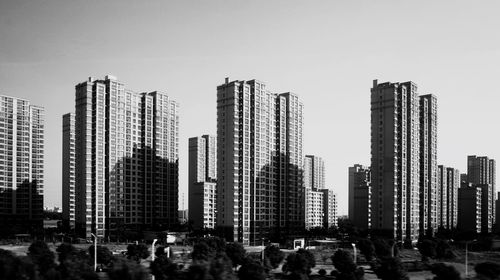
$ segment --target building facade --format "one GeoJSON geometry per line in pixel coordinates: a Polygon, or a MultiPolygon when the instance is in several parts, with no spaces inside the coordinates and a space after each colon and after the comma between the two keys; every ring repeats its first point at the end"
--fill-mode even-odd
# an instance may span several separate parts
{"type": "Polygon", "coordinates": [[[0,231],[0,236],[10,236],[17,233],[39,233],[43,227],[43,199],[44,177],[44,108],[33,105],[27,100],[0,95],[0,223],[3,227],[0,231]]]}
{"type": "Polygon", "coordinates": [[[369,229],[371,224],[371,173],[370,168],[359,164],[356,164],[348,169],[349,177],[349,183],[348,194],[349,198],[348,205],[349,203],[348,214],[349,218],[356,227],[362,230],[369,229]]]}
{"type": "Polygon", "coordinates": [[[126,89],[123,83],[111,76],[106,76],[102,81],[91,78],[84,82],[76,85],[75,128],[75,211],[76,229],[83,237],[90,238],[92,232],[100,238],[118,237],[126,230],[139,231],[146,229],[159,230],[166,229],[178,222],[178,135],[179,123],[178,104],[162,92],[139,93],[126,89]]]}
{"type": "Polygon", "coordinates": [[[437,179],[438,175],[437,152],[437,100],[435,96],[430,94],[420,96],[420,213],[420,235],[433,236],[438,227],[437,208],[437,179]]]}
{"type": "Polygon", "coordinates": [[[398,83],[385,83],[379,84],[375,79],[371,91],[371,147],[372,211],[371,227],[374,231],[408,243],[416,243],[419,237],[420,185],[420,117],[419,100],[416,84],[412,82],[398,83]]]}
{"type": "Polygon", "coordinates": [[[228,240],[242,243],[246,245],[260,244],[264,238],[278,239],[285,236],[291,236],[305,228],[305,205],[303,181],[303,149],[302,145],[303,105],[295,94],[289,93],[275,94],[266,89],[266,85],[258,80],[242,81],[230,81],[227,77],[225,83],[217,87],[217,226],[228,240]]]}
{"type": "Polygon", "coordinates": [[[216,181],[217,175],[216,168],[217,144],[215,136],[205,135],[202,136],[189,138],[189,167],[188,171],[189,183],[189,218],[193,223],[193,227],[197,229],[207,228],[208,229],[214,229],[216,216],[216,181]]]}
{"type": "Polygon", "coordinates": [[[458,218],[458,191],[462,183],[461,180],[461,175],[458,169],[441,165],[438,166],[437,187],[437,224],[438,228],[448,229],[449,230],[457,228],[458,218]]]}
{"type": "Polygon", "coordinates": [[[320,190],[323,189],[325,184],[324,167],[324,161],[319,157],[311,155],[306,155],[304,161],[304,174],[305,200],[305,225],[307,229],[323,227],[324,206],[323,203],[323,192],[320,190]]]}
{"type": "Polygon", "coordinates": [[[483,196],[482,212],[483,210],[482,221],[482,233],[488,233],[492,232],[495,221],[495,204],[496,182],[496,163],[494,159],[491,159],[485,156],[480,156],[470,155],[467,159],[467,180],[468,182],[483,188],[482,194],[483,196]]]}
{"type": "Polygon", "coordinates": [[[62,164],[63,168],[62,177],[62,204],[63,214],[62,218],[63,226],[68,230],[75,230],[75,210],[76,206],[75,201],[75,116],[72,112],[67,114],[63,115],[63,137],[62,141],[63,145],[62,156],[62,164]]]}
{"type": "Polygon", "coordinates": [[[324,212],[323,219],[323,224],[324,228],[338,227],[338,207],[337,196],[332,189],[322,189],[321,192],[323,192],[323,208],[324,206],[323,214],[324,212]]]}
{"type": "Polygon", "coordinates": [[[481,232],[482,222],[482,188],[469,183],[461,186],[458,191],[458,217],[457,226],[459,230],[466,231],[473,231],[479,233],[481,232]]]}

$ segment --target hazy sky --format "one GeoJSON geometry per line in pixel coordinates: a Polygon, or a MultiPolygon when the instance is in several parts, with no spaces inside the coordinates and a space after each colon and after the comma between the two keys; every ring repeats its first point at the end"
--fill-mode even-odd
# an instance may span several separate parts
{"type": "Polygon", "coordinates": [[[356,163],[370,165],[370,90],[373,79],[392,82],[412,80],[417,83],[421,94],[432,93],[438,97],[438,163],[466,170],[466,155],[471,154],[486,155],[500,160],[499,141],[500,93],[494,82],[500,78],[500,6],[498,1],[78,1],[14,1],[0,0],[0,93],[28,99],[46,108],[45,206],[61,206],[61,186],[62,114],[74,110],[74,86],[90,76],[102,78],[107,74],[115,75],[129,88],[136,91],[163,90],[180,103],[180,188],[187,202],[187,167],[188,137],[216,133],[216,86],[223,83],[225,78],[246,80],[255,78],[266,82],[270,90],[276,92],[292,91],[300,96],[305,106],[305,153],[320,156],[325,160],[327,185],[339,194],[339,212],[347,215],[347,167],[356,163]]]}

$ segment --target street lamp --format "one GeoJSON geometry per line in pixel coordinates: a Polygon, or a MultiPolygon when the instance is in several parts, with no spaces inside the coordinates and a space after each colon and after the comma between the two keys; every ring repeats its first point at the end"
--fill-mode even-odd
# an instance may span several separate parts
{"type": "Polygon", "coordinates": [[[356,264],[357,260],[356,243],[355,245],[355,243],[351,243],[352,247],[353,247],[354,255],[354,264],[356,264]]]}
{"type": "MultiPolygon", "coordinates": [[[[152,249],[151,247],[152,257],[152,262],[154,262],[155,256],[155,245],[157,241],[157,239],[154,239],[152,243],[152,249]]],[[[154,280],[155,280],[155,276],[153,274],[151,279],[154,280]]]]}
{"type": "Polygon", "coordinates": [[[94,238],[94,271],[97,271],[97,236],[92,233],[91,234],[94,238]]]}
{"type": "Polygon", "coordinates": [[[391,251],[392,257],[395,257],[395,246],[398,244],[403,242],[401,241],[397,241],[392,245],[392,249],[391,251]]]}
{"type": "Polygon", "coordinates": [[[468,245],[470,242],[474,242],[478,240],[475,239],[471,241],[466,241],[465,244],[465,276],[467,279],[468,275],[468,245]]]}

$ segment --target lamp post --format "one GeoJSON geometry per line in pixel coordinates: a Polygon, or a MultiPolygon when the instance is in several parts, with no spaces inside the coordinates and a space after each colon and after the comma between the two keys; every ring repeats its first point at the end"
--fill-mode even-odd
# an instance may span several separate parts
{"type": "Polygon", "coordinates": [[[262,247],[262,253],[261,255],[262,263],[264,263],[265,255],[265,250],[264,241],[265,240],[261,239],[262,247]]]}
{"type": "MultiPolygon", "coordinates": [[[[152,255],[151,260],[152,258],[152,262],[154,262],[155,256],[155,245],[157,241],[157,239],[154,239],[152,243],[151,253],[152,255]]],[[[153,274],[151,278],[153,280],[155,280],[155,276],[153,274]]]]}
{"type": "Polygon", "coordinates": [[[352,247],[353,247],[354,255],[354,264],[358,263],[357,262],[357,258],[356,245],[355,243],[351,243],[352,247]]]}
{"type": "Polygon", "coordinates": [[[467,279],[468,275],[468,245],[470,242],[474,242],[478,240],[475,239],[471,241],[466,241],[465,244],[465,276],[467,279]]]}
{"type": "Polygon", "coordinates": [[[392,246],[391,254],[393,254],[390,256],[395,257],[395,246],[400,243],[402,243],[402,241],[396,241],[392,246]]]}
{"type": "Polygon", "coordinates": [[[96,273],[97,269],[97,236],[92,233],[91,234],[94,238],[94,270],[96,273]]]}

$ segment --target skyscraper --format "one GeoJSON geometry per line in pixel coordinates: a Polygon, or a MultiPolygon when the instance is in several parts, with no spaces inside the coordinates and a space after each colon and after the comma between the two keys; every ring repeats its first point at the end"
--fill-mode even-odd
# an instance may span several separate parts
{"type": "Polygon", "coordinates": [[[348,215],[350,220],[357,228],[365,230],[370,228],[371,222],[371,175],[370,168],[359,164],[356,164],[348,169],[349,175],[349,186],[348,190],[349,202],[348,200],[349,207],[349,211],[348,215]]]}
{"type": "Polygon", "coordinates": [[[458,217],[457,226],[460,230],[465,231],[474,231],[480,234],[482,223],[482,212],[481,208],[482,202],[482,188],[474,185],[470,183],[464,184],[458,189],[458,217]]]}
{"type": "Polygon", "coordinates": [[[179,124],[178,105],[165,94],[160,92],[138,93],[125,89],[124,84],[111,76],[106,76],[104,80],[96,80],[92,78],[76,86],[75,139],[75,210],[76,226],[80,234],[88,238],[94,233],[100,238],[117,237],[127,229],[133,230],[152,229],[166,229],[178,221],[178,134],[179,124]]]}
{"type": "Polygon", "coordinates": [[[245,244],[261,244],[262,240],[269,237],[276,239],[280,237],[280,233],[285,233],[291,236],[300,229],[304,228],[305,221],[304,208],[302,127],[303,123],[303,106],[296,95],[291,93],[274,94],[267,90],[265,84],[257,80],[243,81],[230,81],[227,77],[225,83],[217,87],[217,223],[217,227],[223,231],[227,239],[245,244]]]}
{"type": "Polygon", "coordinates": [[[323,196],[323,192],[320,190],[324,188],[325,181],[324,174],[324,163],[321,157],[310,155],[306,155],[304,161],[304,176],[305,198],[305,224],[307,229],[318,227],[323,227],[323,217],[324,213],[323,196]]]}
{"type": "Polygon", "coordinates": [[[379,84],[375,79],[371,91],[371,139],[372,215],[371,224],[373,231],[392,236],[397,240],[401,240],[410,243],[415,243],[419,236],[420,172],[420,119],[419,98],[417,92],[417,85],[412,82],[398,83],[385,83],[379,84]]]}
{"type": "Polygon", "coordinates": [[[75,156],[75,116],[72,112],[67,114],[63,115],[63,139],[62,164],[63,168],[62,177],[62,203],[63,215],[62,220],[63,224],[66,229],[75,229],[75,156]]]}
{"type": "Polygon", "coordinates": [[[459,170],[451,167],[446,167],[446,176],[447,184],[446,182],[447,190],[447,217],[446,215],[447,220],[447,224],[450,229],[456,228],[458,221],[458,190],[461,185],[460,178],[460,174],[459,170]]]}
{"type": "Polygon", "coordinates": [[[189,218],[193,223],[193,227],[198,229],[203,228],[215,229],[216,191],[216,161],[217,151],[216,136],[204,135],[202,136],[189,138],[189,189],[189,218]]]}
{"type": "Polygon", "coordinates": [[[329,228],[333,226],[337,227],[338,207],[337,196],[334,192],[333,190],[326,188],[328,189],[322,189],[321,192],[323,192],[323,227],[325,228],[329,228]]]}
{"type": "Polygon", "coordinates": [[[420,214],[420,235],[426,234],[432,236],[437,230],[437,178],[438,174],[437,155],[437,100],[435,96],[430,94],[420,96],[420,214]]]}
{"type": "Polygon", "coordinates": [[[467,181],[483,188],[482,193],[483,198],[482,210],[482,232],[487,233],[491,232],[495,221],[495,204],[496,182],[496,164],[494,159],[490,159],[485,156],[481,156],[469,155],[467,161],[467,181]]]}
{"type": "Polygon", "coordinates": [[[0,95],[0,222],[2,226],[0,230],[0,236],[23,232],[28,232],[32,233],[36,230],[41,230],[43,225],[43,199],[44,177],[44,108],[33,105],[27,100],[0,95]]]}

